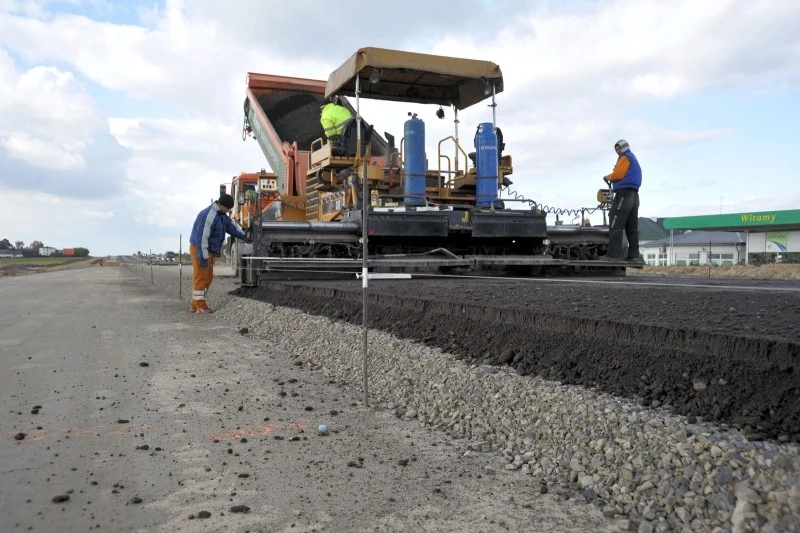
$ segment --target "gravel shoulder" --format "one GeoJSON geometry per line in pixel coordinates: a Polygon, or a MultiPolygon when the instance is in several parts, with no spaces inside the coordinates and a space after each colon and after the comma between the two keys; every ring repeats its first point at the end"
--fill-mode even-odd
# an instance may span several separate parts
{"type": "MultiPolygon", "coordinates": [[[[510,366],[523,375],[535,375],[630,398],[652,407],[667,406],[675,413],[735,425],[753,439],[777,439],[783,442],[800,441],[800,366],[800,338],[796,324],[800,322],[800,290],[783,282],[751,286],[745,281],[732,288],[717,284],[627,282],[623,280],[479,280],[450,278],[376,282],[369,287],[369,322],[371,327],[440,349],[470,363],[510,366]]],[[[258,300],[360,325],[362,298],[359,281],[267,282],[255,289],[240,289],[237,294],[258,300]]]]}

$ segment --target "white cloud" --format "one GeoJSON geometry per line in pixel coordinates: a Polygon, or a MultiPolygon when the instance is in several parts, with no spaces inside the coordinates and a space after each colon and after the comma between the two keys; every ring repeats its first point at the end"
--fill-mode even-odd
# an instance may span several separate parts
{"type": "Polygon", "coordinates": [[[799,70],[800,58],[797,48],[800,38],[796,30],[800,15],[800,3],[763,0],[755,2],[739,0],[677,1],[644,0],[639,2],[615,1],[588,4],[579,12],[522,16],[510,35],[500,31],[492,43],[477,42],[462,34],[455,34],[435,48],[442,52],[475,54],[490,49],[507,72],[512,72],[517,83],[510,89],[533,90],[531,96],[574,98],[588,95],[615,100],[670,97],[716,86],[729,86],[744,82],[750,86],[755,78],[764,81],[799,70]]]}
{"type": "Polygon", "coordinates": [[[700,197],[683,198],[681,202],[668,204],[667,208],[670,216],[687,216],[704,214],[731,213],[785,210],[796,210],[800,204],[800,188],[787,188],[781,192],[780,196],[752,195],[733,198],[726,197],[725,194],[700,197]]]}
{"type": "Polygon", "coordinates": [[[663,99],[672,98],[681,94],[687,91],[687,81],[677,74],[657,73],[649,73],[637,76],[632,80],[631,84],[632,92],[656,99],[663,99]]]}
{"type": "MultiPolygon", "coordinates": [[[[500,98],[500,119],[504,125],[522,124],[533,127],[550,122],[596,127],[601,122],[611,125],[636,102],[652,99],[665,99],[714,86],[735,84],[756,77],[764,82],[800,69],[796,32],[790,31],[800,15],[800,4],[773,1],[747,2],[740,0],[622,2],[618,0],[555,12],[517,2],[503,4],[519,12],[513,22],[479,1],[470,7],[478,16],[468,18],[465,24],[485,23],[483,34],[495,37],[476,39],[474,33],[440,27],[431,52],[491,59],[501,64],[506,75],[506,92],[500,98]]],[[[72,15],[51,16],[38,20],[10,16],[0,17],[0,27],[17,50],[31,60],[54,59],[70,63],[87,78],[109,89],[123,91],[134,97],[175,102],[192,115],[213,116],[233,123],[238,117],[244,89],[244,75],[248,70],[322,78],[356,48],[345,38],[329,40],[323,49],[316,45],[325,40],[322,33],[297,32],[295,15],[306,14],[305,28],[319,18],[320,27],[340,27],[348,19],[347,9],[316,12],[305,4],[292,4],[238,0],[221,5],[217,2],[168,0],[163,7],[146,12],[147,26],[117,25],[72,15]],[[348,52],[332,53],[344,46],[348,52]]],[[[426,36],[441,20],[433,6],[431,16],[420,22],[413,2],[387,7],[383,16],[398,22],[416,20],[416,31],[426,36]]],[[[361,38],[400,47],[415,33],[388,34],[368,25],[359,29],[361,38]]],[[[543,145],[595,141],[584,136],[544,135],[535,141],[543,145]]],[[[599,135],[611,134],[606,127],[599,135]]]]}
{"type": "Polygon", "coordinates": [[[131,119],[111,118],[110,122],[111,132],[119,142],[135,154],[126,166],[130,195],[140,199],[141,206],[133,215],[133,220],[138,224],[173,230],[176,236],[182,231],[187,232],[196,215],[218,192],[220,183],[230,183],[231,177],[241,171],[264,168],[266,164],[257,146],[253,143],[243,143],[239,129],[213,120],[185,119],[131,119]]]}
{"type": "MultiPolygon", "coordinates": [[[[68,63],[89,80],[110,90],[121,91],[138,100],[152,100],[176,103],[189,113],[228,118],[235,116],[243,101],[245,76],[248,69],[266,68],[289,74],[305,69],[314,70],[325,63],[316,59],[290,60],[264,49],[252,49],[246,41],[225,39],[220,36],[217,23],[214,19],[187,18],[182,0],[167,0],[163,8],[156,8],[147,14],[148,26],[99,22],[84,16],[66,14],[35,18],[0,14],[0,44],[4,40],[28,61],[37,62],[52,60],[68,63]]],[[[317,71],[325,72],[326,65],[317,71]]]]}
{"type": "MultiPolygon", "coordinates": [[[[46,245],[58,248],[84,246],[92,239],[92,234],[103,234],[102,220],[98,220],[88,213],[94,209],[102,210],[102,203],[89,200],[72,199],[42,191],[32,195],[28,192],[5,188],[0,183],[0,193],[4,200],[4,220],[14,221],[4,225],[0,238],[7,238],[13,242],[21,239],[26,244],[38,239],[46,245]],[[87,205],[93,206],[87,209],[87,205]]],[[[95,251],[99,251],[99,241],[93,246],[95,251]]]]}
{"type": "Polygon", "coordinates": [[[110,203],[104,199],[73,198],[41,192],[32,195],[28,192],[11,189],[0,184],[0,194],[5,206],[0,217],[4,227],[0,232],[0,239],[7,238],[12,242],[22,239],[26,244],[34,240],[40,240],[46,245],[58,248],[71,247],[87,247],[93,255],[110,254],[126,254],[141,250],[163,251],[169,249],[178,250],[180,234],[183,234],[184,250],[188,247],[189,231],[196,215],[205,203],[188,209],[180,204],[174,205],[177,194],[161,197],[156,191],[144,201],[130,194],[123,194],[110,203]],[[185,217],[176,225],[158,225],[158,217],[185,217]]]}
{"type": "Polygon", "coordinates": [[[182,119],[110,118],[109,123],[111,132],[123,146],[134,149],[138,155],[149,157],[161,157],[165,159],[180,159],[189,158],[194,161],[205,158],[211,163],[226,154],[235,141],[241,144],[241,128],[216,121],[196,119],[182,119]]]}
{"type": "Polygon", "coordinates": [[[71,73],[53,67],[37,66],[25,72],[18,72],[11,57],[0,48],[0,147],[4,148],[9,157],[17,159],[33,166],[51,169],[74,169],[86,166],[84,156],[92,143],[96,132],[105,125],[92,98],[77,82],[71,73]]]}
{"type": "Polygon", "coordinates": [[[99,220],[109,220],[114,217],[113,211],[105,210],[98,210],[80,209],[80,215],[88,219],[99,220]]]}
{"type": "Polygon", "coordinates": [[[10,157],[19,159],[29,164],[50,169],[62,169],[79,168],[85,165],[85,161],[77,152],[86,146],[83,142],[62,142],[60,147],[54,150],[50,139],[35,138],[28,134],[19,132],[11,132],[0,138],[0,146],[5,149],[10,157]]]}
{"type": "MultiPolygon", "coordinates": [[[[360,46],[371,45],[493,60],[502,66],[506,91],[498,96],[498,120],[517,171],[518,190],[563,205],[581,205],[594,194],[600,174],[609,171],[614,159],[611,142],[626,137],[640,154],[653,155],[679,145],[702,142],[733,133],[727,124],[698,125],[691,117],[676,117],[671,128],[637,118],[639,105],[709,90],[745,88],[754,92],[796,89],[800,67],[800,2],[725,0],[659,0],[556,3],[507,0],[496,7],[481,0],[465,0],[461,8],[468,15],[456,26],[450,25],[450,4],[414,0],[382,6],[379,18],[404,31],[386,31],[386,24],[364,24],[353,18],[356,2],[338,4],[335,9],[322,2],[169,0],[143,12],[140,25],[99,22],[84,16],[53,14],[50,1],[0,1],[0,43],[32,67],[22,72],[0,47],[0,146],[17,161],[43,168],[86,169],[86,175],[71,174],[72,184],[62,186],[66,195],[76,182],[86,191],[92,182],[106,188],[96,192],[121,199],[112,207],[86,208],[110,221],[130,220],[140,235],[146,227],[183,232],[220,184],[242,170],[255,171],[266,164],[255,141],[241,142],[239,132],[247,71],[322,79],[360,46]],[[81,83],[92,84],[133,98],[142,114],[106,108],[107,121],[81,83]],[[150,102],[171,111],[146,111],[150,102]],[[10,114],[1,106],[14,101],[10,114]]],[[[363,114],[377,129],[400,136],[410,105],[363,102],[363,114]]],[[[452,110],[445,121],[433,120],[433,111],[413,106],[427,120],[429,163],[436,165],[436,140],[452,133],[452,110]]],[[[476,123],[491,120],[491,110],[482,104],[460,114],[462,145],[470,152],[476,123]]],[[[0,177],[24,171],[24,167],[9,167],[0,162],[0,177]]],[[[48,190],[60,184],[46,181],[48,190]]]]}

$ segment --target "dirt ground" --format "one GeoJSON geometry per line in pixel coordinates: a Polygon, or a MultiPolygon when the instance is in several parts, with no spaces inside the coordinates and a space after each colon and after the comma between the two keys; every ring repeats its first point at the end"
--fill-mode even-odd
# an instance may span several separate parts
{"type": "MultiPolygon", "coordinates": [[[[752,437],[800,442],[800,327],[800,287],[792,283],[739,282],[739,289],[693,280],[647,280],[640,278],[622,284],[597,281],[435,279],[373,282],[369,290],[368,318],[370,326],[433,345],[468,360],[494,364],[510,364],[524,374],[534,374],[641,400],[646,405],[670,405],[677,413],[735,425],[752,437]]],[[[257,289],[239,289],[241,295],[354,323],[361,324],[361,282],[338,281],[264,283],[257,289]]]]}
{"type": "Polygon", "coordinates": [[[641,270],[628,269],[627,276],[649,276],[676,277],[709,278],[738,279],[765,279],[800,280],[800,265],[794,264],[775,264],[756,266],[747,265],[725,266],[699,266],[645,267],[641,270]]]}
{"type": "MultiPolygon", "coordinates": [[[[120,531],[255,532],[458,531],[613,532],[613,522],[593,506],[554,485],[548,490],[532,477],[504,470],[494,454],[464,455],[465,443],[412,421],[399,419],[389,410],[363,406],[361,391],[331,380],[322,369],[296,364],[294,355],[278,343],[268,343],[213,315],[196,315],[164,287],[177,287],[177,269],[155,269],[154,279],[168,273],[164,286],[151,285],[150,271],[141,276],[135,269],[98,267],[0,279],[0,400],[0,531],[120,531]],[[328,425],[329,435],[319,435],[318,424],[328,425]]],[[[230,305],[231,278],[214,280],[213,306],[230,305]]]]}
{"type": "MultiPolygon", "coordinates": [[[[596,387],[613,394],[636,398],[646,405],[669,405],[678,413],[728,423],[745,430],[750,437],[800,441],[800,327],[800,286],[792,281],[800,274],[800,265],[712,267],[712,279],[701,276],[707,267],[646,268],[641,273],[629,268],[628,283],[611,285],[600,280],[527,280],[495,280],[491,282],[459,279],[384,281],[370,285],[369,325],[446,350],[468,360],[514,366],[524,374],[535,374],[573,384],[596,387]],[[743,287],[739,290],[726,288],[726,275],[743,287]],[[786,282],[758,281],[772,278],[786,282]]],[[[361,325],[361,282],[302,282],[269,282],[254,290],[238,289],[238,294],[361,325]]]]}
{"type": "Polygon", "coordinates": [[[95,266],[99,263],[100,258],[89,257],[83,260],[71,261],[67,263],[63,264],[48,266],[34,266],[27,264],[16,264],[0,261],[0,276],[9,276],[26,275],[46,272],[50,272],[91,267],[95,266]]]}

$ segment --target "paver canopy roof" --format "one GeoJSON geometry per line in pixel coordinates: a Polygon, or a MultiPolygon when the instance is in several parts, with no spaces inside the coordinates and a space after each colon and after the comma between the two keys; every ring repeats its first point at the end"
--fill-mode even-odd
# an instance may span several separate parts
{"type": "Polygon", "coordinates": [[[360,77],[361,97],[405,102],[454,106],[460,110],[476,104],[491,95],[491,83],[496,93],[503,91],[503,79],[500,67],[493,62],[369,47],[360,49],[330,75],[327,82],[325,96],[342,95],[355,96],[355,79],[360,77]],[[369,83],[373,73],[380,77],[377,83],[369,83]]]}

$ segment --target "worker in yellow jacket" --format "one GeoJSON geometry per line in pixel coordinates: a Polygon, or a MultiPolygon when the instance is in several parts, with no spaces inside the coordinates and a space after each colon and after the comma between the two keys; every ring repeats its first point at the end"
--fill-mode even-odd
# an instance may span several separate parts
{"type": "Polygon", "coordinates": [[[326,138],[330,139],[341,135],[346,124],[353,116],[349,110],[341,104],[338,97],[334,97],[330,102],[322,106],[321,111],[320,121],[325,133],[326,138]]]}

